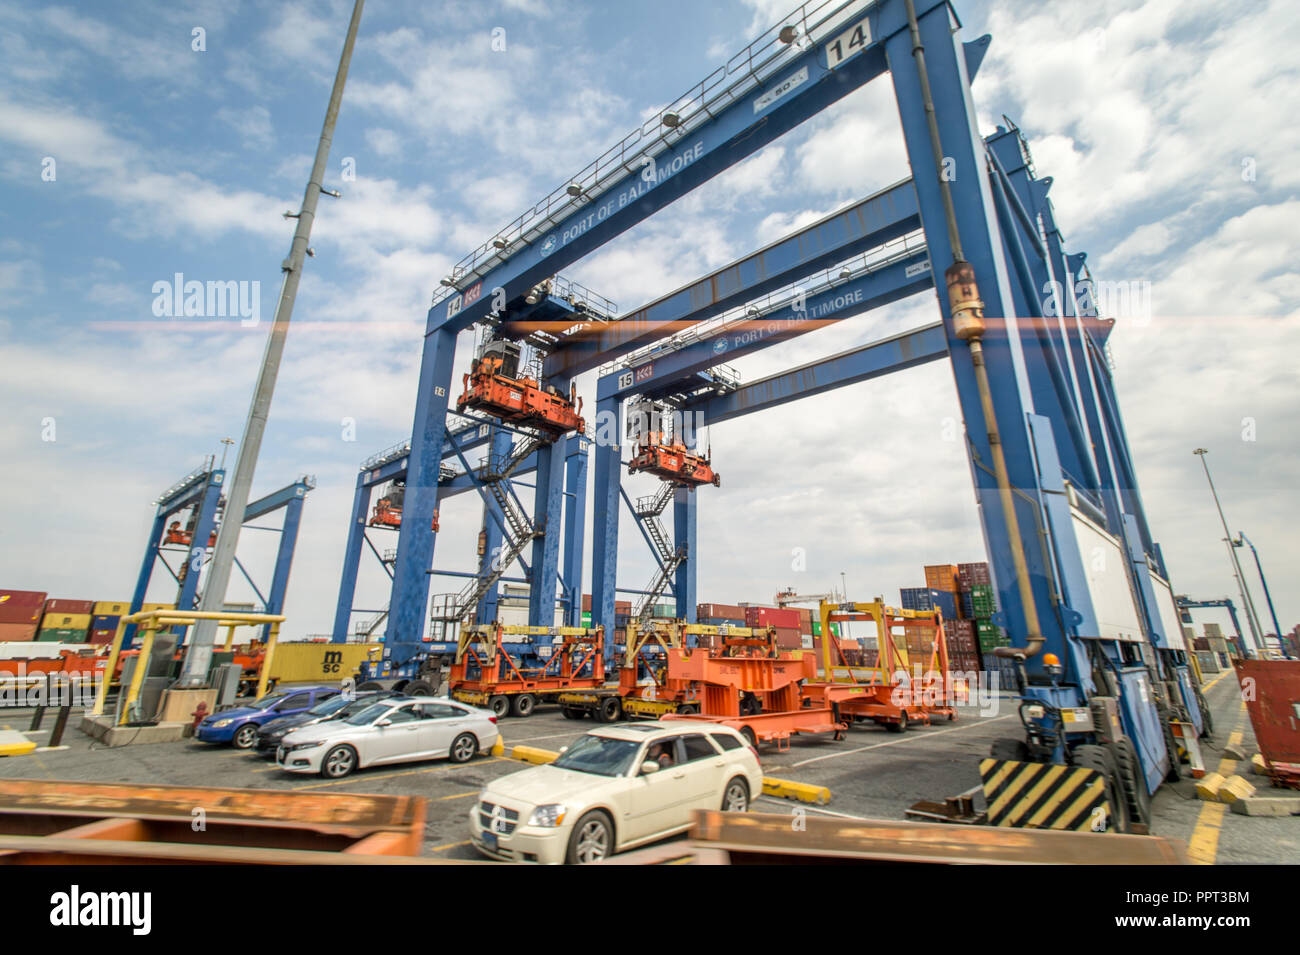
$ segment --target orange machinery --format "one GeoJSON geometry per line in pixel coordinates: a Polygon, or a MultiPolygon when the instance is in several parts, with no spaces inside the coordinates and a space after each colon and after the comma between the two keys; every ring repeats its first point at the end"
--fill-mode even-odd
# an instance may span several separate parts
{"type": "Polygon", "coordinates": [[[499,717],[507,715],[526,717],[533,713],[538,703],[554,702],[564,692],[577,689],[596,689],[604,686],[604,627],[589,628],[508,626],[495,624],[461,626],[449,678],[449,695],[456,700],[489,708],[499,717]],[[504,636],[521,637],[550,636],[553,653],[540,668],[524,668],[518,665],[505,648],[504,636]]]}
{"type": "MultiPolygon", "coordinates": [[[[181,528],[179,521],[172,521],[165,532],[163,544],[177,544],[187,546],[191,545],[193,541],[193,530],[181,528]]],[[[215,528],[210,534],[207,546],[211,547],[215,546],[217,535],[215,528]]]]}
{"type": "Polygon", "coordinates": [[[719,723],[738,729],[755,748],[759,742],[776,742],[778,750],[788,749],[790,736],[832,733],[835,740],[842,739],[847,727],[829,705],[818,705],[804,694],[802,684],[817,677],[814,657],[781,653],[775,645],[775,632],[723,638],[722,646],[709,649],[673,649],[668,651],[668,679],[698,683],[702,710],[699,714],[667,714],[663,718],[719,723]]]}
{"type": "Polygon", "coordinates": [[[581,399],[576,397],[576,386],[572,386],[567,397],[552,387],[545,387],[536,379],[521,373],[520,364],[521,349],[519,343],[503,340],[486,342],[472,364],[470,373],[464,375],[464,391],[457,401],[457,410],[473,409],[482,411],[506,421],[542,431],[554,436],[584,429],[585,423],[581,415],[581,399]]]}
{"type": "Polygon", "coordinates": [[[706,485],[720,486],[720,476],[712,469],[709,455],[702,455],[687,448],[678,436],[669,434],[664,427],[665,407],[653,401],[641,401],[630,407],[628,415],[629,437],[636,442],[637,452],[629,463],[629,473],[647,472],[672,483],[690,487],[706,485]]]}
{"type": "MultiPolygon", "coordinates": [[[[393,483],[385,495],[376,501],[368,526],[375,527],[400,528],[401,524],[404,500],[404,485],[393,483]]],[[[431,524],[432,532],[439,532],[439,509],[435,508],[431,524]]]]}
{"type": "Polygon", "coordinates": [[[954,703],[965,687],[954,686],[951,676],[941,615],[938,611],[913,611],[887,607],[880,598],[868,603],[821,603],[822,679],[804,685],[804,695],[816,705],[833,708],[837,718],[850,722],[871,720],[893,732],[901,732],[914,722],[929,724],[933,718],[957,719],[954,703]],[[831,629],[831,622],[844,623],[854,621],[875,622],[878,650],[862,666],[847,662],[841,641],[831,629]],[[916,636],[908,647],[908,636],[916,636]]]}

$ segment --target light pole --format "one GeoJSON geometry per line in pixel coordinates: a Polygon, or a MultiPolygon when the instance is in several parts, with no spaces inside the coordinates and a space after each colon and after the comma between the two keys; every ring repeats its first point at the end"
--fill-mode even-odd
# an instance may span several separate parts
{"type": "MultiPolygon", "coordinates": [[[[224,606],[240,530],[242,526],[299,283],[321,192],[337,197],[338,193],[322,189],[326,166],[365,0],[355,0],[310,176],[299,213],[286,213],[287,217],[298,219],[289,254],[282,264],[282,286],[237,457],[234,475],[227,487],[226,506],[213,557],[206,574],[199,609],[206,612],[220,612],[224,606]]],[[[216,634],[216,620],[204,620],[194,625],[178,682],[181,687],[201,685],[208,671],[216,634]]]]}
{"type": "Polygon", "coordinates": [[[1221,521],[1225,535],[1224,540],[1227,546],[1235,577],[1246,613],[1248,626],[1251,632],[1256,655],[1262,650],[1263,644],[1248,593],[1245,588],[1245,582],[1228,527],[1205,457],[1208,449],[1198,448],[1193,451],[1201,460],[1221,521]]]}
{"type": "Polygon", "coordinates": [[[1257,549],[1251,540],[1245,537],[1244,532],[1239,532],[1237,539],[1233,543],[1233,547],[1249,546],[1252,552],[1273,624],[1275,629],[1275,634],[1278,638],[1279,648],[1284,657],[1291,658],[1282,639],[1282,634],[1280,626],[1267,584],[1257,549]]]}

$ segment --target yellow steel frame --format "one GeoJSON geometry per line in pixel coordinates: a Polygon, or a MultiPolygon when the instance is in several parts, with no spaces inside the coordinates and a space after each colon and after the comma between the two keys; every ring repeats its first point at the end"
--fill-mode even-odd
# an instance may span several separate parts
{"type": "Polygon", "coordinates": [[[186,611],[165,609],[145,611],[123,617],[112,643],[103,678],[97,690],[95,703],[91,711],[92,716],[102,715],[109,685],[114,675],[121,652],[126,624],[137,624],[142,633],[138,656],[146,663],[135,667],[119,721],[124,723],[138,698],[157,631],[175,626],[188,627],[201,620],[215,620],[218,627],[226,628],[225,650],[229,651],[233,645],[235,630],[241,626],[270,626],[265,653],[259,675],[257,694],[259,698],[264,695],[281,623],[285,620],[285,616],[259,613],[186,611]]]}
{"type": "Polygon", "coordinates": [[[873,676],[864,682],[871,684],[888,684],[891,680],[890,657],[900,655],[907,662],[906,650],[898,647],[895,637],[886,623],[886,618],[926,620],[932,619],[934,615],[932,611],[918,611],[888,607],[880,597],[871,602],[819,602],[819,612],[822,641],[823,679],[827,682],[861,683],[857,673],[866,672],[873,676]],[[831,632],[830,623],[872,620],[876,626],[878,650],[876,667],[832,665],[832,644],[838,651],[839,639],[831,632]],[[887,655],[884,643],[888,639],[893,651],[887,655]],[[836,673],[843,673],[847,679],[836,679],[836,673]]]}

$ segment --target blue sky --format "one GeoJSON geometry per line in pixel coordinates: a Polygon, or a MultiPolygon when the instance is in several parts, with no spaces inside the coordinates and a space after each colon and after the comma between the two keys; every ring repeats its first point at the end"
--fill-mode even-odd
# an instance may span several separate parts
{"type": "MultiPolygon", "coordinates": [[[[229,319],[156,318],[153,285],[173,278],[260,283],[262,319],[270,320],[292,229],[279,215],[300,201],[351,3],[0,4],[0,487],[0,585],[97,600],[129,597],[157,494],[240,431],[266,330],[229,319]]],[[[1150,516],[1180,592],[1235,596],[1209,495],[1191,448],[1206,445],[1232,524],[1256,541],[1271,573],[1284,628],[1300,619],[1300,601],[1284,583],[1296,567],[1296,375],[1300,163],[1296,163],[1300,85],[1287,39],[1299,24],[1293,4],[1248,2],[1225,19],[1212,3],[1106,0],[1098,4],[956,3],[968,36],[995,36],[974,90],[987,129],[1005,112],[1025,130],[1072,250],[1087,250],[1098,278],[1152,283],[1152,320],[1121,324],[1112,339],[1118,386],[1150,516]]],[[[356,467],[363,458],[409,436],[423,316],[431,290],[449,266],[788,11],[789,2],[610,4],[528,0],[499,3],[372,3],[363,21],[326,180],[344,199],[323,199],[253,493],[314,473],[320,483],[307,504],[287,610],[290,635],[329,629],[356,467]]],[[[922,563],[983,557],[962,444],[939,438],[958,411],[949,369],[937,364],[716,429],[711,442],[725,485],[701,502],[701,600],[765,600],[780,586],[823,591],[845,570],[855,593],[887,594],[917,583],[922,563]],[[791,548],[809,551],[808,571],[790,572],[791,548]]],[[[888,80],[870,85],[566,272],[629,310],[908,173],[888,80]]],[[[738,364],[746,378],[761,375],[937,318],[933,295],[923,295],[738,364]]],[[[468,496],[445,509],[437,566],[468,570],[480,514],[468,496]]],[[[649,558],[626,532],[621,583],[637,588],[649,577],[649,558]]],[[[245,533],[240,558],[267,573],[269,538],[245,533]]],[[[382,572],[365,567],[359,597],[367,606],[387,599],[382,572]]]]}

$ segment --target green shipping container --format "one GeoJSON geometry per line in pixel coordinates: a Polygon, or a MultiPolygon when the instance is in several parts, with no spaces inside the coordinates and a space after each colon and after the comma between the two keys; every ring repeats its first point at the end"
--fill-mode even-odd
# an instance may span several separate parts
{"type": "MultiPolygon", "coordinates": [[[[812,635],[816,636],[820,636],[822,632],[820,621],[814,620],[812,623],[812,635]]],[[[838,623],[831,623],[831,631],[833,635],[837,637],[840,636],[840,631],[838,623]]]]}
{"type": "Polygon", "coordinates": [[[37,642],[86,643],[88,631],[83,629],[49,628],[39,631],[37,638],[37,642]]]}
{"type": "Polygon", "coordinates": [[[581,627],[591,627],[592,617],[590,612],[583,612],[581,616],[581,627]]]}

